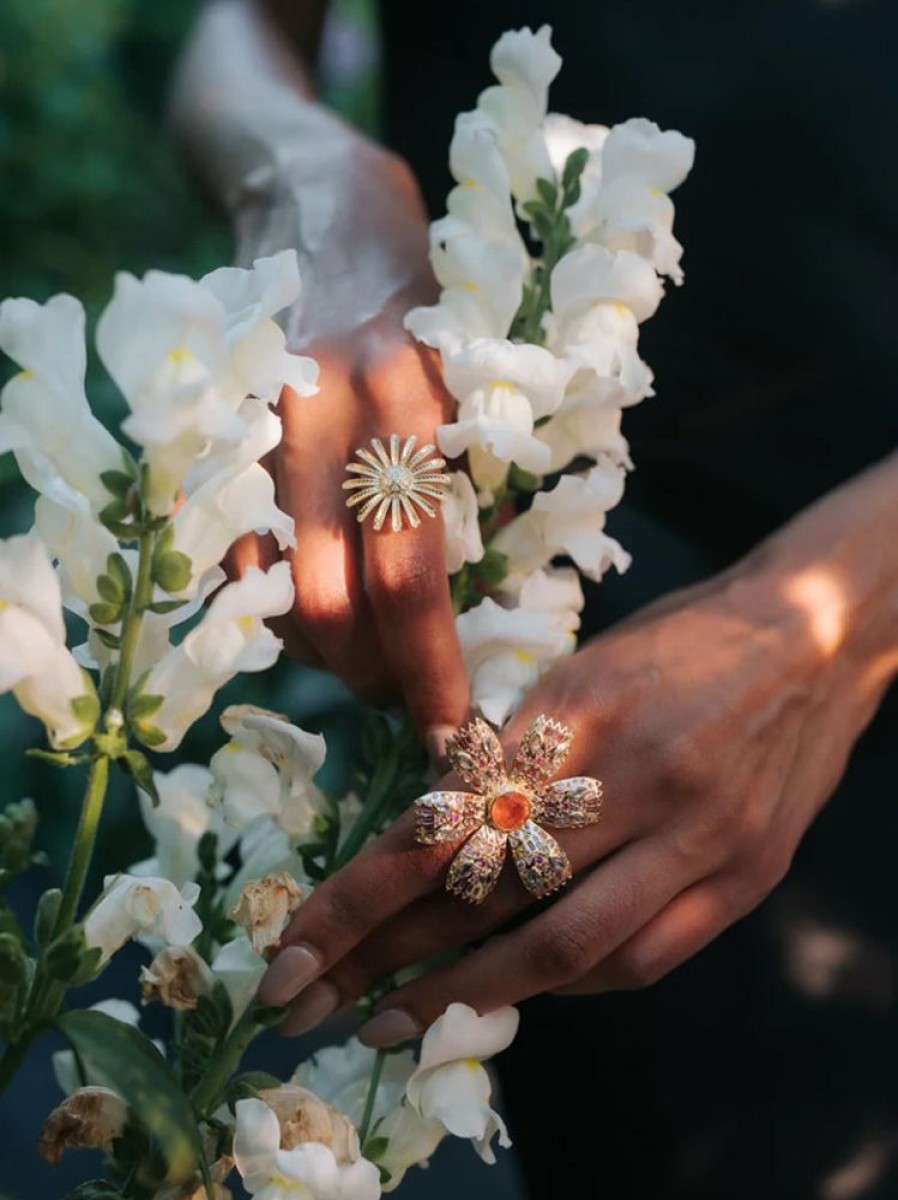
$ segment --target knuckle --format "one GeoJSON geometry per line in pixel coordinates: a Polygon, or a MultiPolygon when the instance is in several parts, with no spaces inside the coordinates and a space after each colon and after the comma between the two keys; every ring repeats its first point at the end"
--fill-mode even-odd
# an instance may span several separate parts
{"type": "Polygon", "coordinates": [[[352,615],[347,596],[333,589],[297,584],[294,606],[295,620],[300,627],[317,638],[326,638],[342,633],[350,623],[352,615]]]}
{"type": "Polygon", "coordinates": [[[426,554],[418,552],[398,559],[385,559],[378,564],[369,582],[369,590],[375,604],[413,609],[423,602],[432,600],[446,585],[445,575],[437,570],[433,559],[426,554]]]}
{"type": "Polygon", "coordinates": [[[590,938],[583,930],[572,924],[567,924],[543,933],[534,943],[532,950],[533,963],[539,977],[551,983],[572,982],[584,975],[593,965],[594,955],[590,938]]]}
{"type": "Polygon", "coordinates": [[[632,954],[622,954],[614,966],[613,977],[618,990],[635,991],[649,987],[660,981],[667,973],[666,965],[662,961],[632,954]]]}

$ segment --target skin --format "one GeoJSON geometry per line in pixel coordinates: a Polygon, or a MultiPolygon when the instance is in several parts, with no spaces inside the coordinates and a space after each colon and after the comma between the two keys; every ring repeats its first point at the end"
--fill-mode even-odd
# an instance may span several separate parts
{"type": "MultiPolygon", "coordinates": [[[[595,992],[649,985],[692,955],[761,901],[784,875],[802,835],[836,786],[856,740],[873,715],[898,666],[898,462],[894,457],[823,499],[725,574],[656,602],[550,670],[500,736],[508,754],[531,719],[542,711],[573,726],[577,737],[564,773],[600,776],[606,792],[605,816],[591,828],[557,833],[574,867],[575,882],[548,905],[534,905],[509,867],[483,905],[470,909],[441,890],[454,847],[418,847],[409,813],[317,891],[295,916],[259,991],[264,1003],[292,1005],[282,1032],[303,1032],[402,967],[433,958],[445,961],[384,998],[361,1036],[374,1046],[414,1037],[456,999],[482,1012],[546,991],[595,992]],[[457,959],[452,952],[486,939],[488,945],[457,959]]],[[[467,712],[467,686],[451,616],[440,525],[428,522],[413,536],[360,532],[338,486],[355,445],[392,431],[429,438],[450,411],[434,360],[401,330],[407,308],[433,299],[423,210],[409,168],[343,125],[314,102],[309,75],[321,6],[222,0],[206,8],[186,48],[174,90],[173,121],[193,165],[233,215],[241,262],[289,246],[298,249],[306,293],[286,322],[290,346],[321,361],[321,392],[314,398],[283,397],[284,441],[270,461],[281,505],[297,519],[296,608],[282,631],[296,658],[334,669],[361,697],[382,701],[401,693],[434,754],[467,712]]],[[[272,545],[250,538],[235,550],[234,569],[272,560],[272,545]]],[[[449,776],[434,788],[460,786],[449,776]]]]}

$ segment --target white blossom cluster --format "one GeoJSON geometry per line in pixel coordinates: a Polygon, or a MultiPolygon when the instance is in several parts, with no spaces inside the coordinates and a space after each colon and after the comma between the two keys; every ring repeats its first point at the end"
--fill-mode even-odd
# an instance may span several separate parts
{"type": "Polygon", "coordinates": [[[197,280],[151,271],[141,280],[123,273],[98,324],[96,350],[129,406],[123,430],[142,452],[137,462],[91,412],[85,393],[85,314],[79,301],[65,294],[41,304],[14,298],[0,304],[0,349],[22,367],[0,394],[0,452],[12,451],[24,477],[38,493],[32,532],[0,542],[0,690],[13,690],[22,707],[44,721],[53,747],[76,747],[91,732],[99,711],[94,681],[81,667],[105,669],[118,657],[123,589],[138,573],[138,555],[128,534],[135,504],[143,505],[143,520],[168,528],[154,563],[157,575],[131,665],[131,677],[163,702],[152,715],[153,746],[175,749],[190,725],[208,709],[216,690],[239,672],[263,670],[276,661],[281,645],[263,622],[290,609],[294,592],[286,562],[225,585],[220,562],[233,541],[248,531],[272,532],[281,546],[293,545],[293,521],[275,506],[272,480],[257,460],[281,440],[280,420],[271,410],[285,383],[306,396],[316,391],[317,366],[312,360],[289,354],[273,315],[298,297],[300,282],[293,251],[257,261],[251,270],[224,268],[197,280]],[[88,642],[73,653],[66,646],[63,605],[88,623],[88,642]],[[173,646],[173,630],[191,620],[190,630],[173,646]],[[214,597],[198,623],[195,616],[213,591],[214,597]]]}
{"type": "Polygon", "coordinates": [[[450,572],[482,561],[486,550],[500,551],[508,563],[498,602],[488,597],[458,616],[458,629],[470,674],[474,702],[490,721],[501,725],[548,664],[572,650],[583,602],[578,573],[597,582],[611,565],[623,571],[630,557],[604,530],[606,515],[620,500],[630,459],[621,427],[622,410],[652,394],[652,373],[638,354],[638,326],[656,311],[663,294],[662,275],[681,283],[681,249],[672,232],[674,209],[668,194],[684,180],[693,162],[693,141],[640,118],[607,129],[548,112],[548,88],[562,65],[546,27],[506,32],[494,46],[490,62],[498,83],[482,92],[475,109],[457,117],[449,164],[456,183],[447,200],[447,214],[431,226],[431,260],[442,290],[437,305],[413,310],[405,321],[411,333],[441,353],[446,386],[459,404],[453,422],[438,429],[439,448],[450,458],[467,455],[468,474],[454,474],[451,498],[444,507],[450,572]],[[521,471],[536,477],[537,491],[529,510],[509,520],[505,509],[521,471]],[[574,151],[582,152],[575,183],[567,165],[574,151]],[[527,246],[542,241],[543,261],[534,260],[527,246]],[[576,571],[551,565],[561,555],[573,561],[576,571]],[[541,480],[567,471],[555,485],[543,491],[541,480]]]}

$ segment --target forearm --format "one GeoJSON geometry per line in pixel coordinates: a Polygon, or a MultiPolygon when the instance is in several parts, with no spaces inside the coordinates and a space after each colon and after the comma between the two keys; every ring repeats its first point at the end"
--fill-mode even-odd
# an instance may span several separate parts
{"type": "Polygon", "coordinates": [[[371,142],[315,100],[311,72],[289,48],[287,34],[252,0],[213,0],[202,11],[177,67],[171,98],[172,125],[189,163],[198,170],[233,219],[239,262],[287,248],[297,250],[304,281],[303,302],[289,318],[288,332],[295,347],[357,327],[381,313],[393,297],[409,291],[409,307],[427,287],[426,221],[417,187],[404,163],[371,142]]]}
{"type": "Polygon", "coordinates": [[[806,621],[808,629],[824,656],[850,664],[871,694],[878,697],[898,673],[898,454],[893,454],[816,502],[763,544],[750,559],[780,599],[793,606],[806,621]]]}

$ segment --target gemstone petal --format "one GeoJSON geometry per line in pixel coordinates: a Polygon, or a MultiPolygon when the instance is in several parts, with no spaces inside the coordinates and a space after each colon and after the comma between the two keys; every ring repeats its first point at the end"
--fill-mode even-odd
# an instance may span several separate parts
{"type": "Polygon", "coordinates": [[[478,718],[461,728],[447,740],[446,752],[453,769],[467,783],[483,793],[490,791],[500,784],[504,777],[504,755],[496,733],[484,720],[478,718]]]}
{"type": "Polygon", "coordinates": [[[537,801],[539,820],[553,828],[576,828],[590,825],[598,820],[602,810],[602,799],[603,791],[601,781],[583,776],[564,779],[544,787],[540,792],[537,801]]]}
{"type": "Polygon", "coordinates": [[[571,879],[571,866],[566,854],[552,836],[531,820],[508,835],[516,868],[525,887],[536,898],[541,899],[558,890],[571,879]]]}
{"type": "Polygon", "coordinates": [[[480,797],[468,793],[447,791],[429,793],[415,800],[416,825],[415,840],[423,844],[432,844],[461,841],[483,823],[485,803],[480,797]]]}
{"type": "Polygon", "coordinates": [[[468,903],[479,904],[493,891],[505,860],[507,840],[507,834],[484,825],[474,833],[455,856],[449,870],[446,883],[447,890],[468,903]]]}
{"type": "Polygon", "coordinates": [[[537,717],[525,732],[514,757],[509,773],[509,779],[522,781],[535,788],[552,777],[561,767],[568,755],[574,735],[569,727],[543,714],[537,717]]]}

